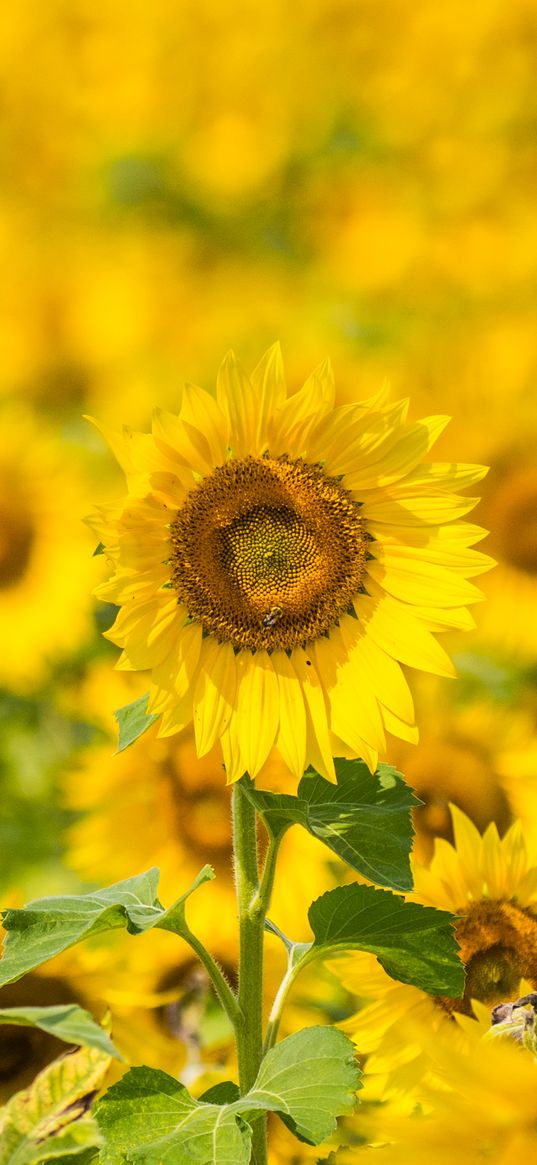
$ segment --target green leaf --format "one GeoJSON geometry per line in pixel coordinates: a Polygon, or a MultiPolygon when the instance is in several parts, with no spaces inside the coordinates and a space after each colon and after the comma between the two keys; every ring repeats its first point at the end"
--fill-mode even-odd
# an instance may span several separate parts
{"type": "Polygon", "coordinates": [[[390,976],[404,983],[410,983],[428,993],[459,997],[464,989],[464,971],[453,929],[453,916],[446,912],[408,902],[386,890],[379,890],[366,885],[352,884],[326,892],[313,903],[309,911],[309,919],[315,938],[309,953],[316,951],[324,957],[355,949],[372,952],[390,976]]]}
{"type": "Polygon", "coordinates": [[[342,1032],[330,1027],[310,1027],[289,1036],[270,1050],[265,1057],[252,1090],[239,1102],[250,1110],[254,1108],[277,1112],[297,1136],[311,1144],[319,1144],[335,1130],[337,1117],[350,1112],[354,1107],[356,1090],[359,1086],[360,1072],[354,1060],[352,1043],[342,1032]]]}
{"type": "Polygon", "coordinates": [[[6,1024],[36,1027],[68,1043],[96,1048],[120,1061],[124,1059],[113,1044],[107,1033],[93,1018],[89,1012],[74,1004],[44,1007],[30,1006],[22,1008],[8,1008],[0,1009],[0,1024],[6,1024]]]}
{"type": "Polygon", "coordinates": [[[104,554],[106,547],[105,549],[105,544],[101,542],[99,542],[94,551],[92,556],[99,556],[104,554]]]}
{"type": "Polygon", "coordinates": [[[121,752],[131,745],[150,728],[153,723],[158,719],[158,715],[147,713],[149,694],[147,693],[134,702],[119,709],[114,713],[119,729],[119,735],[117,753],[121,752]]]}
{"type": "Polygon", "coordinates": [[[4,943],[4,956],[0,963],[0,986],[13,982],[64,950],[89,937],[108,930],[126,927],[130,934],[138,935],[154,927],[181,932],[186,900],[196,888],[215,876],[210,866],[204,866],[189,889],[166,911],[156,896],[160,872],[155,868],[101,890],[82,895],[49,897],[36,900],[20,909],[7,909],[3,915],[3,925],[8,933],[4,943]]]}
{"type": "Polygon", "coordinates": [[[221,1081],[211,1087],[198,1098],[201,1102],[221,1105],[232,1103],[239,1099],[240,1095],[240,1090],[237,1084],[232,1081],[221,1081]]]}
{"type": "Polygon", "coordinates": [[[248,1118],[267,1111],[277,1112],[299,1138],[316,1145],[334,1130],[337,1117],[353,1109],[359,1080],[359,1071],[354,1061],[352,1043],[342,1032],[325,1026],[304,1030],[287,1038],[267,1053],[253,1087],[247,1095],[237,1097],[236,1087],[230,1081],[209,1091],[214,1097],[218,1091],[220,1103],[195,1101],[183,1085],[162,1071],[145,1068],[134,1068],[101,1098],[95,1109],[95,1116],[105,1140],[100,1159],[102,1165],[205,1165],[244,1165],[250,1160],[251,1134],[248,1118]],[[236,1097],[232,1102],[224,1103],[224,1095],[236,1097]]]}
{"type": "Polygon", "coordinates": [[[183,1085],[162,1071],[146,1068],[133,1068],[102,1097],[95,1109],[95,1116],[105,1140],[105,1146],[101,1151],[101,1165],[194,1165],[247,1165],[250,1160],[251,1130],[230,1105],[202,1104],[194,1100],[183,1085]]]}
{"type": "Polygon", "coordinates": [[[101,1085],[110,1064],[110,1056],[94,1048],[83,1048],[55,1060],[42,1071],[28,1088],[15,1094],[0,1112],[0,1165],[41,1165],[45,1162],[66,1161],[85,1162],[91,1159],[89,1151],[101,1143],[100,1131],[87,1111],[88,1105],[101,1085]]]}
{"type": "Polygon", "coordinates": [[[245,783],[246,793],[262,816],[270,832],[277,837],[294,823],[300,824],[355,870],[374,882],[400,890],[413,888],[409,857],[413,834],[410,809],[419,802],[397,771],[390,766],[381,764],[373,776],[362,761],[335,760],[337,784],[333,784],[314,772],[308,772],[299,783],[297,796],[264,792],[245,783]]]}

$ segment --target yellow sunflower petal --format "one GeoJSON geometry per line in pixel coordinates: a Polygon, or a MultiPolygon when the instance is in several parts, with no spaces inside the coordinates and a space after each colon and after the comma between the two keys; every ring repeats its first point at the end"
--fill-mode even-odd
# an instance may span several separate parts
{"type": "Polygon", "coordinates": [[[392,596],[406,602],[427,605],[437,604],[440,608],[473,603],[483,598],[482,593],[471,583],[434,563],[396,556],[386,553],[381,563],[373,559],[368,566],[368,575],[375,579],[392,596]]]}
{"type": "Polygon", "coordinates": [[[278,727],[279,713],[279,701],[278,682],[270,657],[266,651],[256,653],[255,657],[248,651],[243,651],[236,657],[238,682],[236,716],[237,728],[241,743],[241,755],[250,776],[254,778],[263,766],[274,743],[278,727]],[[255,708],[257,715],[252,714],[255,708]]]}
{"type": "Polygon", "coordinates": [[[225,461],[227,454],[229,431],[228,423],[224,414],[213,397],[206,391],[198,387],[187,383],[183,389],[180,415],[184,421],[203,433],[209,446],[212,466],[217,466],[225,461]]]}
{"type": "Polygon", "coordinates": [[[252,385],[257,394],[258,406],[257,428],[255,444],[255,451],[261,452],[268,447],[270,427],[274,416],[284,407],[287,394],[280,343],[276,342],[264,354],[250,377],[252,385]]]}
{"type": "Polygon", "coordinates": [[[234,353],[229,351],[220,367],[217,378],[217,402],[228,423],[233,455],[239,457],[258,452],[256,447],[257,419],[257,395],[249,379],[237,360],[234,353]]]}
{"type": "Polygon", "coordinates": [[[211,471],[213,465],[210,445],[203,433],[181,417],[157,408],[153,410],[152,423],[152,433],[158,447],[169,460],[189,469],[189,489],[194,483],[194,475],[201,475],[211,471]]]}
{"type": "Polygon", "coordinates": [[[307,744],[306,749],[307,759],[322,776],[336,784],[336,776],[330,743],[329,726],[322,678],[317,673],[311,657],[300,647],[292,652],[292,663],[301,685],[305,703],[307,720],[307,744]]]}
{"type": "Polygon", "coordinates": [[[193,704],[193,720],[198,757],[204,756],[211,749],[227,726],[232,714],[236,688],[236,665],[234,653],[230,644],[220,644],[208,638],[203,645],[192,698],[193,704]]]}
{"type": "Polygon", "coordinates": [[[269,445],[271,450],[276,449],[291,456],[301,456],[305,454],[309,434],[319,418],[331,409],[334,399],[334,385],[332,368],[329,361],[324,361],[310,376],[299,391],[287,399],[269,425],[269,445]]]}
{"type": "Polygon", "coordinates": [[[402,430],[399,438],[395,443],[390,433],[372,455],[363,458],[363,466],[350,470],[346,476],[349,488],[357,490],[389,485],[413,470],[421,459],[430,449],[449,421],[449,417],[437,416],[423,419],[419,422],[402,430]]]}
{"type": "Polygon", "coordinates": [[[378,704],[370,685],[360,652],[360,641],[361,631],[356,620],[349,618],[344,618],[328,639],[320,640],[310,648],[318,673],[321,677],[330,705],[330,727],[337,736],[357,751],[363,741],[377,751],[385,747],[384,732],[378,704]]]}
{"type": "Polygon", "coordinates": [[[306,766],[307,726],[304,699],[296,672],[290,659],[283,651],[272,654],[272,661],[279,685],[280,721],[276,744],[286,764],[299,780],[306,766]]]}
{"type": "Polygon", "coordinates": [[[168,601],[163,601],[158,608],[152,600],[132,610],[121,608],[115,623],[106,636],[122,647],[125,664],[132,670],[144,670],[157,666],[169,650],[169,640],[176,638],[182,622],[177,613],[177,603],[168,601]]]}
{"type": "MultiPolygon", "coordinates": [[[[335,410],[336,415],[330,413],[318,421],[312,436],[313,452],[326,461],[328,472],[335,475],[341,473],[350,474],[356,465],[376,461],[378,450],[382,448],[386,451],[399,440],[408,411],[409,400],[402,400],[388,406],[377,413],[363,414],[361,410],[335,410]]],[[[349,480],[346,475],[347,488],[351,488],[349,480]]]]}
{"type": "Polygon", "coordinates": [[[378,647],[393,658],[403,663],[443,676],[455,676],[455,668],[444,650],[413,614],[412,609],[370,584],[371,596],[359,596],[355,603],[355,607],[358,617],[363,619],[366,630],[378,647]]]}
{"type": "MultiPolygon", "coordinates": [[[[399,538],[404,537],[404,527],[430,525],[437,526],[441,523],[450,522],[464,516],[474,508],[479,499],[473,498],[461,498],[454,494],[424,496],[420,495],[401,496],[395,499],[386,492],[377,492],[374,498],[367,496],[364,509],[371,532],[376,536],[382,537],[382,528],[385,523],[395,531],[399,531],[399,538]]],[[[363,491],[355,491],[359,500],[364,501],[363,491]]]]}
{"type": "Polygon", "coordinates": [[[419,730],[417,725],[408,723],[397,716],[385,705],[381,705],[381,714],[385,730],[394,736],[411,744],[417,744],[419,740],[419,730]]]}
{"type": "Polygon", "coordinates": [[[177,640],[169,645],[170,649],[167,655],[153,670],[153,681],[157,687],[181,697],[193,683],[200,655],[202,644],[202,630],[200,626],[194,623],[185,625],[183,621],[180,635],[177,636],[177,640]]]}

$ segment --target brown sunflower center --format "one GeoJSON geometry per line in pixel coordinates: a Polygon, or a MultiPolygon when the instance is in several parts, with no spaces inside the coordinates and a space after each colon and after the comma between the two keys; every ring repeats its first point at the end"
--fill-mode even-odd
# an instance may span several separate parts
{"type": "Polygon", "coordinates": [[[497,490],[493,492],[490,518],[491,542],[495,551],[514,567],[531,575],[537,574],[537,469],[532,465],[525,464],[505,475],[497,484],[497,490]]]}
{"type": "Polygon", "coordinates": [[[450,1010],[469,1012],[471,1008],[470,1001],[474,998],[491,1005],[518,996],[520,979],[528,979],[533,986],[537,986],[537,919],[530,909],[509,901],[482,900],[471,904],[463,919],[457,924],[456,933],[467,975],[463,1000],[440,1001],[450,1010]]]}
{"type": "Polygon", "coordinates": [[[200,622],[205,632],[238,648],[288,650],[324,635],[349,607],[364,577],[368,540],[359,508],[338,480],[327,476],[320,467],[298,460],[247,457],[219,467],[191,491],[171,527],[171,580],[179,598],[194,621],[200,622]]]}
{"type": "Polygon", "coordinates": [[[19,509],[14,502],[10,505],[0,500],[0,589],[8,588],[17,584],[24,575],[31,555],[34,539],[34,532],[29,516],[19,509]]]}

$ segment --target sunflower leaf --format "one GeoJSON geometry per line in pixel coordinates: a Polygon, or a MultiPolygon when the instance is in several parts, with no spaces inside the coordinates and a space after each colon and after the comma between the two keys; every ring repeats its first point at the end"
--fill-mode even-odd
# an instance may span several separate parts
{"type": "Polygon", "coordinates": [[[355,949],[373,953],[390,976],[404,983],[410,983],[428,993],[459,997],[464,989],[464,972],[453,929],[454,917],[447,912],[405,901],[387,890],[379,890],[366,885],[352,884],[326,892],[313,903],[309,911],[309,920],[315,939],[306,956],[309,960],[315,951],[324,958],[355,949]]]}
{"type": "Polygon", "coordinates": [[[399,890],[412,889],[412,880],[409,858],[413,833],[410,809],[419,802],[400,774],[390,766],[381,764],[373,776],[363,761],[337,758],[335,762],[337,784],[329,782],[315,772],[309,770],[299,783],[297,796],[258,791],[246,783],[245,790],[264,820],[269,831],[279,837],[291,824],[298,823],[335,853],[350,866],[373,882],[399,890]]]}
{"type": "Polygon", "coordinates": [[[110,1064],[110,1056],[96,1049],[84,1048],[63,1056],[49,1064],[34,1080],[28,1088],[15,1094],[0,1111],[0,1165],[41,1165],[45,1162],[89,1162],[94,1155],[93,1148],[101,1144],[101,1137],[97,1126],[87,1111],[95,1092],[99,1089],[110,1064]]]}
{"type": "Polygon", "coordinates": [[[148,692],[130,704],[120,708],[114,713],[119,729],[117,753],[122,752],[131,745],[150,728],[153,723],[158,719],[158,715],[148,713],[147,708],[149,697],[148,692]]]}
{"type": "Polygon", "coordinates": [[[32,1006],[0,1009],[0,1025],[4,1024],[36,1027],[68,1043],[95,1048],[119,1060],[124,1059],[113,1044],[106,1031],[96,1022],[88,1011],[74,1004],[43,1007],[32,1006]]]}
{"type": "Polygon", "coordinates": [[[360,1072],[354,1060],[352,1043],[344,1034],[334,1028],[317,1026],[304,1029],[284,1039],[269,1051],[262,1062],[257,1078],[250,1092],[239,1103],[246,1106],[245,1115],[255,1109],[276,1112],[299,1138],[311,1144],[319,1144],[335,1130],[337,1117],[351,1112],[355,1104],[355,1092],[360,1086],[360,1072]]]}
{"type": "Polygon", "coordinates": [[[203,1165],[246,1165],[250,1161],[251,1131],[231,1105],[205,1104],[194,1100],[183,1085],[163,1071],[144,1067],[132,1069],[100,1099],[95,1110],[95,1116],[105,1141],[101,1154],[101,1165],[179,1165],[196,1162],[203,1165]]]}
{"type": "Polygon", "coordinates": [[[7,934],[4,944],[4,954],[0,964],[0,985],[14,982],[33,969],[86,938],[111,929],[124,928],[132,935],[138,935],[154,927],[177,931],[184,914],[184,903],[196,888],[215,876],[210,866],[204,866],[188,890],[166,911],[157,898],[159,872],[156,868],[103,889],[82,895],[48,897],[36,900],[19,909],[8,909],[3,914],[3,924],[7,934]]]}
{"type": "MultiPolygon", "coordinates": [[[[334,1130],[337,1117],[352,1110],[359,1081],[359,1071],[353,1059],[353,1045],[344,1034],[330,1027],[308,1028],[289,1037],[267,1052],[253,1087],[247,1094],[228,1103],[213,1103],[194,1100],[183,1085],[162,1071],[146,1068],[134,1068],[105,1094],[96,1106],[95,1116],[105,1141],[100,1158],[102,1165],[175,1165],[197,1162],[201,1165],[245,1165],[250,1161],[251,1133],[249,1121],[262,1112],[277,1112],[299,1138],[316,1145],[334,1130]]],[[[219,1097],[236,1095],[233,1086],[228,1082],[219,1097]]]]}

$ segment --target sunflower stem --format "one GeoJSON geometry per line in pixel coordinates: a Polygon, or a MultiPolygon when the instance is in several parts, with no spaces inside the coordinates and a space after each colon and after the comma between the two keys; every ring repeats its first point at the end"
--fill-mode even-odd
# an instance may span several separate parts
{"type": "MultiPolygon", "coordinates": [[[[260,895],[257,835],[257,818],[255,808],[248,799],[241,781],[236,781],[232,789],[233,851],[240,933],[237,1044],[240,1089],[243,1095],[251,1088],[257,1076],[263,1056],[262,1004],[263,998],[263,952],[264,926],[266,907],[260,895]]],[[[262,1115],[253,1126],[252,1161],[255,1165],[267,1165],[267,1151],[266,1116],[262,1115]]]]}
{"type": "Polygon", "coordinates": [[[212,983],[214,990],[221,1005],[236,1031],[239,1019],[239,1005],[238,1000],[227,981],[221,969],[215,959],[184,922],[181,935],[196,953],[206,970],[212,983]]]}

